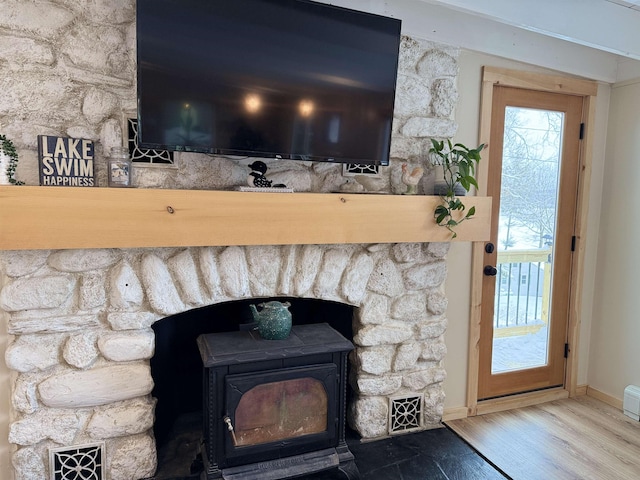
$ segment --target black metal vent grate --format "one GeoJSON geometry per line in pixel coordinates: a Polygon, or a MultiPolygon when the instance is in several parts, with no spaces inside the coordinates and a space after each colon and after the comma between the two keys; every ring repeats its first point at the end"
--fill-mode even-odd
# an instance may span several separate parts
{"type": "Polygon", "coordinates": [[[406,397],[390,399],[390,410],[389,433],[391,434],[408,432],[420,428],[422,423],[422,409],[423,397],[421,395],[406,397]]]}
{"type": "Polygon", "coordinates": [[[174,165],[174,159],[173,152],[161,150],[145,149],[140,148],[138,144],[138,124],[137,119],[133,118],[127,118],[128,142],[128,146],[131,159],[135,164],[162,165],[174,165]]]}
{"type": "Polygon", "coordinates": [[[50,464],[50,476],[51,480],[104,480],[104,443],[87,445],[72,447],[63,447],[49,450],[50,464]]]}
{"type": "Polygon", "coordinates": [[[343,164],[343,176],[368,175],[378,175],[380,172],[380,165],[353,164],[343,164]]]}

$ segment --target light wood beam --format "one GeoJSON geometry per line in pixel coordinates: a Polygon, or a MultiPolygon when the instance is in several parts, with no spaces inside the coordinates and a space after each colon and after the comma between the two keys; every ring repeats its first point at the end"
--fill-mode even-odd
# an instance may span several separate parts
{"type": "MultiPolygon", "coordinates": [[[[433,212],[440,199],[436,196],[406,195],[279,193],[180,190],[9,186],[0,188],[0,250],[201,246],[315,244],[424,242],[443,242],[452,240],[450,232],[434,223],[433,212]]],[[[459,225],[457,241],[480,241],[488,239],[491,199],[486,197],[466,197],[467,207],[476,206],[476,217],[459,225]]]]}

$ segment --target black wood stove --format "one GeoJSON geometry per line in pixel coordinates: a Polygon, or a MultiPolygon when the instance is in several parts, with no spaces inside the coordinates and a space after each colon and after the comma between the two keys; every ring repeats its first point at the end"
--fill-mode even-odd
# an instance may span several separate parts
{"type": "Polygon", "coordinates": [[[326,323],[294,326],[287,340],[263,340],[255,330],[200,335],[197,340],[204,367],[204,382],[203,429],[204,439],[203,460],[206,467],[201,480],[223,479],[228,480],[272,480],[288,478],[338,467],[350,480],[359,479],[359,474],[345,440],[346,387],[348,354],[353,348],[352,344],[326,323]]]}

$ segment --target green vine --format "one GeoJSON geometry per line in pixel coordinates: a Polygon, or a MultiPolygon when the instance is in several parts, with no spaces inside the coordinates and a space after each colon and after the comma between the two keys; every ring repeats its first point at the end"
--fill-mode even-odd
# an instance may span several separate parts
{"type": "Polygon", "coordinates": [[[453,144],[450,140],[438,142],[432,138],[432,146],[429,151],[433,165],[442,166],[444,181],[446,185],[446,192],[441,196],[442,202],[435,208],[434,215],[437,224],[446,228],[452,233],[452,238],[456,238],[457,234],[454,229],[462,222],[471,218],[475,215],[475,207],[473,206],[465,212],[466,207],[455,192],[456,185],[460,185],[467,193],[472,186],[479,188],[475,176],[477,163],[481,160],[480,153],[484,148],[484,143],[473,150],[460,143],[453,144]]]}
{"type": "Polygon", "coordinates": [[[24,182],[15,179],[15,172],[17,167],[18,159],[18,155],[15,147],[12,141],[8,139],[4,134],[0,134],[0,150],[6,154],[9,158],[9,162],[6,168],[6,172],[9,182],[14,185],[24,185],[24,182]]]}

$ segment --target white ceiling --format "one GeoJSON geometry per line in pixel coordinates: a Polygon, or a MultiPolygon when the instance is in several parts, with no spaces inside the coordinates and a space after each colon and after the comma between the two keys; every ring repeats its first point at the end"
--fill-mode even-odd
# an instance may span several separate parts
{"type": "Polygon", "coordinates": [[[622,0],[604,0],[606,1],[627,7],[632,8],[630,9],[640,10],[640,0],[630,0],[626,1],[622,0]]]}
{"type": "Polygon", "coordinates": [[[524,29],[640,61],[640,0],[422,0],[433,4],[440,5],[518,28],[524,29]]]}
{"type": "Polygon", "coordinates": [[[403,33],[417,37],[526,63],[607,83],[621,82],[640,78],[640,0],[316,0],[327,3],[402,19],[403,33]]]}

